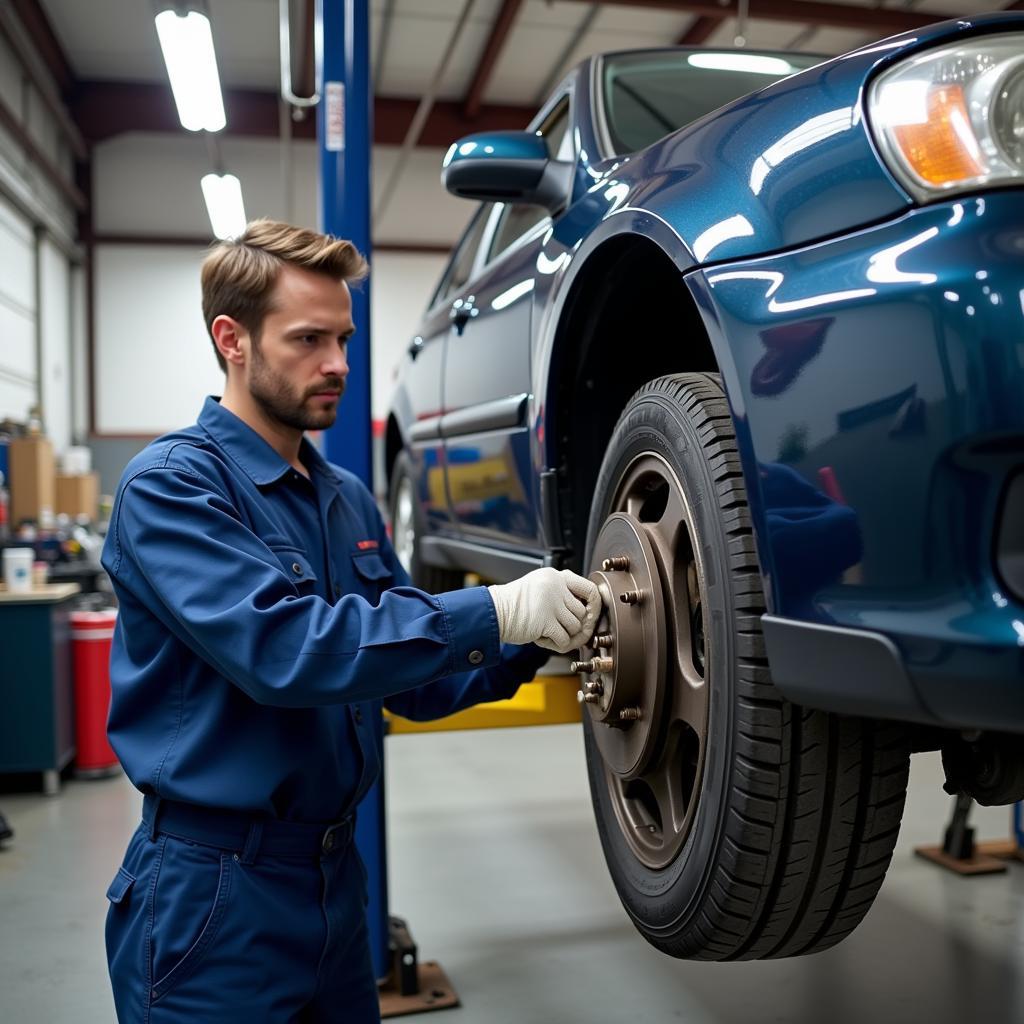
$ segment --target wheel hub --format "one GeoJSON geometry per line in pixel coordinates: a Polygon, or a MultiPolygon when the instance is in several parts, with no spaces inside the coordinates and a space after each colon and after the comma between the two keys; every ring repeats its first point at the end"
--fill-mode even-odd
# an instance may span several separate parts
{"type": "Polygon", "coordinates": [[[607,518],[593,549],[590,577],[601,593],[603,609],[591,644],[584,649],[584,660],[573,664],[573,670],[583,673],[584,681],[578,696],[595,724],[595,739],[609,770],[624,780],[641,775],[655,755],[663,701],[666,660],[666,622],[662,580],[654,552],[641,523],[629,513],[619,512],[607,518]]]}

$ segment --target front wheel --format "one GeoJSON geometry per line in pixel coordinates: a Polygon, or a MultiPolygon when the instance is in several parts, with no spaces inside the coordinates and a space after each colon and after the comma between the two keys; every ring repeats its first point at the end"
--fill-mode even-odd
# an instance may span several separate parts
{"type": "Polygon", "coordinates": [[[898,834],[908,776],[909,752],[902,728],[796,707],[784,699],[772,685],[761,632],[764,597],[733,424],[718,376],[682,373],[653,380],[632,398],[612,435],[597,482],[588,531],[586,565],[603,594],[606,612],[589,650],[583,689],[585,742],[591,793],[604,854],[623,905],[647,941],[675,957],[714,960],[784,957],[824,950],[848,935],[867,912],[881,884],[898,834]]]}

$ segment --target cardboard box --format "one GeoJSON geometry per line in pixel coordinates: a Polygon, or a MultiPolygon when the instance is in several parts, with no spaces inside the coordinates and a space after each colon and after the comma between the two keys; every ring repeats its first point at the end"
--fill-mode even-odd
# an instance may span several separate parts
{"type": "Polygon", "coordinates": [[[10,471],[9,489],[10,493],[10,525],[15,528],[25,519],[38,521],[42,509],[54,510],[56,498],[56,473],[53,446],[48,438],[41,436],[12,439],[9,445],[8,455],[10,471]]]}
{"type": "Polygon", "coordinates": [[[68,475],[58,474],[56,478],[56,500],[55,513],[64,513],[72,517],[84,514],[94,521],[98,518],[99,484],[98,472],[79,475],[68,475]]]}

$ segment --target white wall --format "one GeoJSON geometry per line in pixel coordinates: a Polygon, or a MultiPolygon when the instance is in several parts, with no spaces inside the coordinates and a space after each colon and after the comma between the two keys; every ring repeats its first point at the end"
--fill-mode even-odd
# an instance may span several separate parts
{"type": "MultiPolygon", "coordinates": [[[[222,380],[200,313],[199,270],[203,252],[179,245],[128,245],[121,243],[97,245],[95,314],[97,430],[100,434],[156,434],[193,421],[204,394],[220,391],[222,380]]],[[[94,224],[97,236],[207,237],[210,229],[198,184],[210,167],[204,143],[182,134],[135,134],[119,136],[97,147],[94,154],[94,224]]],[[[372,408],[375,419],[385,416],[393,384],[393,371],[406,350],[448,257],[444,254],[377,252],[371,257],[372,408]]],[[[284,194],[280,145],[275,140],[227,138],[221,141],[225,168],[241,178],[247,217],[268,216],[315,228],[318,223],[316,146],[309,141],[292,143],[292,190],[284,194]]],[[[375,242],[451,245],[456,241],[474,207],[447,194],[438,181],[442,150],[419,150],[414,153],[388,211],[375,228],[375,242]]],[[[374,187],[379,192],[398,155],[396,148],[374,150],[374,187]]]]}
{"type": "MultiPolygon", "coordinates": [[[[158,434],[194,421],[206,394],[221,394],[223,379],[202,319],[199,270],[204,253],[187,247],[114,244],[96,246],[96,319],[97,431],[102,434],[158,434]]],[[[371,278],[372,364],[372,415],[376,420],[385,417],[395,369],[405,352],[446,261],[443,255],[381,252],[373,257],[371,278]]]]}
{"type": "Polygon", "coordinates": [[[447,255],[382,252],[372,257],[371,289],[372,371],[372,414],[375,419],[385,419],[395,381],[393,375],[406,355],[409,344],[418,327],[421,317],[447,263],[447,255]]]}
{"type": "Polygon", "coordinates": [[[220,393],[223,380],[202,320],[199,275],[203,252],[189,248],[124,245],[102,245],[95,247],[95,305],[96,431],[102,434],[158,434],[195,420],[205,394],[220,393]]]}

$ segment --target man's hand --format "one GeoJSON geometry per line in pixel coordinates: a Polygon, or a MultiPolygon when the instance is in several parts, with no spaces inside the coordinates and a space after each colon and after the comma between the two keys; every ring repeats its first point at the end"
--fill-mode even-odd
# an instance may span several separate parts
{"type": "Polygon", "coordinates": [[[570,571],[542,568],[531,572],[522,578],[509,584],[488,587],[496,610],[501,641],[519,644],[532,642],[561,654],[577,649],[587,642],[593,634],[601,608],[601,600],[597,587],[593,582],[570,571]]]}

